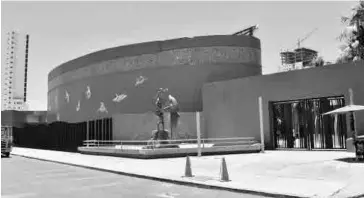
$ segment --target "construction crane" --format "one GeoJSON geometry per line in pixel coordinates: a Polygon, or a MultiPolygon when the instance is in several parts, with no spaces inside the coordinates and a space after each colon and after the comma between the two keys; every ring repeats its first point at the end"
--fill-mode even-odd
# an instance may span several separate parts
{"type": "Polygon", "coordinates": [[[301,47],[301,43],[307,39],[315,32],[319,29],[317,28],[316,28],[309,33],[303,38],[301,39],[299,38],[297,42],[297,49],[299,49],[301,47]]]}
{"type": "Polygon", "coordinates": [[[288,50],[282,51],[282,49],[280,54],[281,56],[282,65],[294,65],[298,63],[299,62],[301,62],[306,65],[309,62],[315,57],[317,56],[317,52],[313,50],[309,49],[301,49],[301,46],[302,42],[309,38],[314,32],[318,30],[318,28],[316,28],[314,29],[303,37],[298,39],[296,45],[291,48],[288,50]],[[293,51],[290,50],[294,49],[293,50],[293,51]]]}

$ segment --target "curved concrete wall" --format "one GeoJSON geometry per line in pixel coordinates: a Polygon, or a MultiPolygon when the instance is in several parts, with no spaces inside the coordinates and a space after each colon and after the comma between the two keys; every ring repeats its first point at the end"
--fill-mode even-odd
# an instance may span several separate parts
{"type": "Polygon", "coordinates": [[[93,53],[68,62],[52,70],[49,75],[48,110],[53,115],[48,118],[49,123],[56,120],[71,122],[78,122],[90,119],[109,117],[115,114],[136,114],[149,112],[154,110],[152,100],[158,87],[169,88],[171,94],[175,96],[180,104],[180,108],[182,112],[202,111],[202,103],[201,88],[204,83],[255,75],[261,75],[261,60],[260,43],[258,39],[246,36],[208,36],[201,37],[152,42],[114,48],[93,53]]]}

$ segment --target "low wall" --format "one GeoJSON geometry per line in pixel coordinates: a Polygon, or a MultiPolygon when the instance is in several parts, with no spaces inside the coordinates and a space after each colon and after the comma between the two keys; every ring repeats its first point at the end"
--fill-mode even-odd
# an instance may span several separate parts
{"type": "MultiPolygon", "coordinates": [[[[83,154],[100,155],[108,156],[125,157],[147,159],[160,158],[175,157],[179,157],[192,156],[197,155],[197,148],[174,148],[152,149],[126,150],[120,149],[110,148],[83,147],[79,147],[78,151],[83,154]]],[[[203,156],[204,155],[230,154],[245,153],[260,152],[261,147],[259,143],[251,145],[245,145],[225,146],[221,146],[205,148],[201,148],[203,156]]]]}

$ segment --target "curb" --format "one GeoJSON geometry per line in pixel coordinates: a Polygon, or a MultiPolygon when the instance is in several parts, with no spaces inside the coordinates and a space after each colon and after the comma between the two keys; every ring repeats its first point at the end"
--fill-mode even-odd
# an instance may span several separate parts
{"type": "MultiPolygon", "coordinates": [[[[67,165],[84,168],[94,170],[112,173],[127,176],[157,181],[171,183],[181,185],[194,187],[206,189],[221,190],[232,192],[249,194],[253,195],[257,195],[266,197],[283,198],[307,198],[305,197],[279,194],[263,192],[233,188],[217,186],[205,184],[194,183],[186,181],[184,181],[169,179],[162,178],[150,176],[141,175],[137,174],[111,170],[107,169],[93,167],[82,165],[74,164],[70,163],[44,159],[35,157],[31,157],[19,154],[10,154],[12,155],[26,158],[55,163],[60,164],[67,165]]],[[[356,195],[355,197],[352,198],[356,198],[356,195]]]]}

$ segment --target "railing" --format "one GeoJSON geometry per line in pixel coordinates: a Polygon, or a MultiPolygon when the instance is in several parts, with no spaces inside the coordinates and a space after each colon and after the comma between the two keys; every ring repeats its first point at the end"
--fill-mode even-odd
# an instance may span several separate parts
{"type": "MultiPolygon", "coordinates": [[[[86,147],[109,148],[128,150],[153,149],[162,148],[198,148],[198,139],[179,139],[177,140],[87,140],[82,143],[86,147]]],[[[252,144],[259,143],[252,137],[238,137],[236,138],[215,138],[201,139],[200,144],[201,148],[205,148],[221,146],[234,146],[252,144]]]]}

